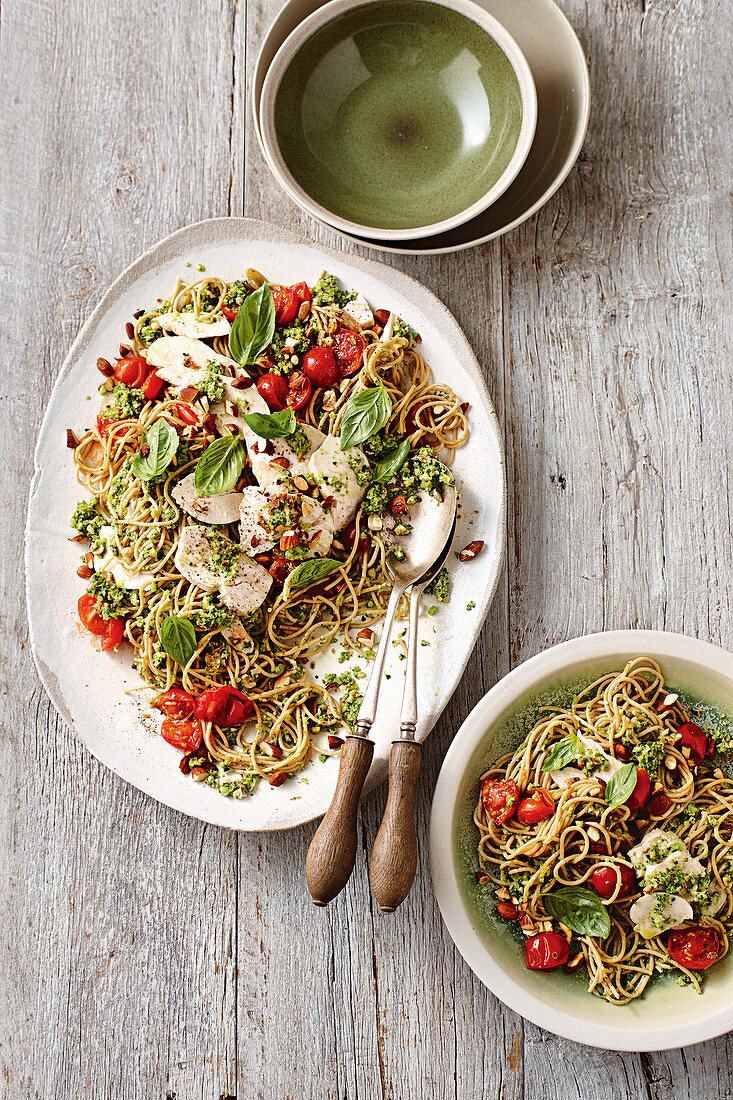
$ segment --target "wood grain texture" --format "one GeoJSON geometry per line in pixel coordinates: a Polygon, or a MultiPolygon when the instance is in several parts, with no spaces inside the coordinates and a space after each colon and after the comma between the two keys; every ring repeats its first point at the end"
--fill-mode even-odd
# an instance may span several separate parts
{"type": "Polygon", "coordinates": [[[371,850],[369,872],[371,890],[382,911],[393,912],[402,904],[411,889],[416,871],[418,851],[414,808],[416,789],[421,767],[422,747],[418,742],[404,740],[393,742],[390,754],[388,791],[384,815],[371,850]]]}
{"type": "MultiPolygon", "coordinates": [[[[424,841],[414,889],[397,914],[382,917],[369,893],[366,856],[383,814],[385,791],[373,792],[363,803],[356,870],[347,888],[325,912],[312,906],[302,873],[313,826],[278,836],[240,837],[193,822],[159,806],[100,767],[60,723],[36,680],[26,641],[20,548],[34,441],[53,379],[77,329],[107,285],[136,254],[172,229],[206,216],[243,213],[279,222],[330,245],[357,251],[301,214],[278,189],[262,161],[249,120],[246,96],[257,48],[280,0],[130,1],[4,0],[0,41],[0,246],[2,287],[0,429],[6,448],[0,484],[6,535],[0,566],[1,819],[0,872],[0,1094],[4,1100],[220,1100],[227,1097],[308,1100],[622,1099],[695,1100],[732,1096],[730,1038],[662,1054],[620,1056],[555,1039],[506,1010],[474,979],[445,934],[430,887],[424,841]]],[[[732,269],[729,210],[730,5],[723,0],[563,0],[589,56],[594,99],[589,135],[577,169],[540,214],[503,240],[457,256],[385,258],[432,288],[455,313],[477,353],[506,433],[509,491],[508,569],[467,675],[425,747],[417,806],[418,837],[426,838],[431,793],[446,746],[466,712],[499,676],[549,643],[597,628],[641,626],[682,630],[733,648],[733,437],[729,424],[733,395],[725,273],[732,269]]]]}

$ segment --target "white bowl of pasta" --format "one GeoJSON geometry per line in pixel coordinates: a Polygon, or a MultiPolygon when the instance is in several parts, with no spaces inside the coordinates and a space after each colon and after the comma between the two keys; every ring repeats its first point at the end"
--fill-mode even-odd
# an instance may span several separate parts
{"type": "Polygon", "coordinates": [[[435,791],[430,833],[432,873],[440,910],[457,947],[480,980],[510,1008],[560,1036],[602,1048],[643,1051],[675,1048],[711,1038],[733,1028],[733,966],[727,945],[733,926],[733,782],[729,765],[733,741],[733,656],[716,646],[672,633],[630,630],[589,635],[554,646],[522,664],[497,683],[466,718],[446,756],[435,791]]]}

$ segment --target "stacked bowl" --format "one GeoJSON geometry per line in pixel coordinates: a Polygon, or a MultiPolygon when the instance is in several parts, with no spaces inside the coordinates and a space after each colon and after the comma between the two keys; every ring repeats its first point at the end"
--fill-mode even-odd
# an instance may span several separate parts
{"type": "Polygon", "coordinates": [[[553,0],[345,0],[288,0],[262,45],[253,80],[253,110],[258,137],[270,169],[289,196],[312,217],[362,245],[386,251],[418,253],[453,251],[484,242],[525,221],[555,192],[576,160],[587,126],[589,103],[588,72],[579,42],[553,0]]]}

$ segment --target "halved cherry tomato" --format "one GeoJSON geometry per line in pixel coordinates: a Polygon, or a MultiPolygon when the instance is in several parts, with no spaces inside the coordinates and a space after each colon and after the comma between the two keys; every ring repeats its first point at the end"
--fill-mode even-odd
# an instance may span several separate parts
{"type": "Polygon", "coordinates": [[[481,794],[482,802],[489,814],[498,824],[502,824],[508,820],[515,814],[519,800],[519,788],[513,780],[493,780],[485,779],[482,785],[481,794]]]}
{"type": "Polygon", "coordinates": [[[260,376],[256,384],[256,388],[271,410],[280,411],[286,407],[288,396],[288,383],[284,376],[269,372],[260,376]]]}
{"type": "Polygon", "coordinates": [[[145,399],[149,401],[156,400],[166,385],[165,381],[158,376],[157,372],[154,369],[147,377],[142,387],[145,399]]]}
{"type": "Polygon", "coordinates": [[[621,884],[617,900],[627,896],[636,891],[636,881],[633,869],[623,864],[613,867],[607,866],[598,866],[591,875],[591,884],[600,897],[608,899],[614,895],[620,874],[621,884]]]}
{"type": "Polygon", "coordinates": [[[205,691],[196,699],[193,712],[195,718],[211,722],[223,727],[239,725],[246,721],[254,712],[254,706],[250,699],[239,690],[229,686],[223,686],[205,691]]]}
{"type": "Polygon", "coordinates": [[[103,418],[101,415],[97,415],[97,430],[102,438],[106,439],[108,435],[110,425],[117,422],[116,421],[103,418]]]}
{"type": "Polygon", "coordinates": [[[681,724],[678,731],[682,746],[687,746],[690,750],[690,754],[695,764],[699,764],[707,754],[709,745],[707,734],[698,726],[690,722],[681,724]]]}
{"type": "Polygon", "coordinates": [[[421,426],[417,419],[421,410],[425,407],[425,402],[420,401],[410,409],[405,420],[405,430],[408,435],[420,428],[421,426]]]}
{"type": "Polygon", "coordinates": [[[671,801],[665,791],[659,791],[650,798],[647,806],[647,810],[650,816],[661,816],[667,812],[671,805],[671,801]]]}
{"type": "Polygon", "coordinates": [[[298,297],[299,303],[302,304],[305,302],[311,302],[312,298],[312,294],[310,289],[304,281],[302,281],[292,285],[292,289],[298,297]]]}
{"type": "Polygon", "coordinates": [[[564,965],[567,961],[569,956],[569,942],[561,935],[554,932],[544,932],[527,939],[526,945],[526,964],[528,969],[537,970],[552,970],[564,965]]]}
{"type": "Polygon", "coordinates": [[[97,612],[97,598],[88,592],[82,595],[78,602],[78,613],[83,624],[89,632],[102,639],[101,650],[108,651],[120,644],[124,635],[125,618],[113,618],[105,619],[97,612]]]}
{"type": "MultiPolygon", "coordinates": [[[[352,521],[344,530],[341,535],[341,540],[348,551],[352,551],[356,538],[356,522],[352,521]]],[[[369,544],[369,536],[368,531],[363,525],[360,532],[358,547],[359,554],[365,552],[369,544]]]]}
{"type": "Polygon", "coordinates": [[[231,322],[230,323],[234,321],[238,312],[238,308],[236,309],[232,309],[225,305],[222,305],[222,312],[227,320],[231,322]]]}
{"type": "Polygon", "coordinates": [[[680,965],[692,970],[701,970],[707,968],[717,961],[721,952],[721,945],[718,932],[710,926],[694,925],[686,928],[675,930],[671,932],[667,942],[667,950],[671,957],[680,965]]]}
{"type": "Polygon", "coordinates": [[[342,377],[352,376],[361,368],[363,361],[363,355],[366,345],[364,339],[357,333],[344,327],[339,327],[333,338],[333,351],[342,377]]]}
{"type": "Polygon", "coordinates": [[[524,824],[535,824],[551,816],[555,810],[555,802],[549,793],[542,788],[535,788],[530,791],[530,795],[519,802],[516,813],[517,820],[524,824]]]}
{"type": "Polygon", "coordinates": [[[190,405],[181,402],[177,402],[174,407],[177,416],[188,425],[198,425],[199,421],[198,415],[190,405]]]}
{"type": "Polygon", "coordinates": [[[114,368],[114,376],[117,381],[121,382],[131,388],[141,388],[149,372],[149,368],[145,359],[141,357],[130,357],[118,359],[114,368]]]}
{"type": "Polygon", "coordinates": [[[277,286],[273,286],[272,291],[275,307],[276,324],[283,326],[288,324],[296,318],[300,303],[297,292],[292,287],[277,286]]]}
{"type": "Polygon", "coordinates": [[[310,399],[311,393],[311,382],[301,371],[294,371],[290,376],[287,404],[292,410],[297,411],[305,407],[310,399]]]}
{"type": "Polygon", "coordinates": [[[162,722],[161,734],[166,742],[183,752],[190,753],[198,749],[202,742],[203,732],[200,722],[188,719],[178,720],[167,718],[162,722]]]}
{"type": "Polygon", "coordinates": [[[190,717],[193,713],[195,701],[194,697],[181,688],[174,686],[161,694],[153,705],[160,710],[169,718],[176,720],[182,720],[190,717]]]}
{"type": "Polygon", "coordinates": [[[318,346],[310,349],[304,353],[301,362],[302,370],[306,377],[316,386],[325,388],[333,386],[340,379],[340,371],[333,352],[329,347],[318,346]]]}
{"type": "Polygon", "coordinates": [[[632,813],[635,813],[643,807],[648,800],[651,790],[651,782],[648,772],[642,768],[637,768],[637,777],[634,789],[625,804],[630,809],[632,813]]]}

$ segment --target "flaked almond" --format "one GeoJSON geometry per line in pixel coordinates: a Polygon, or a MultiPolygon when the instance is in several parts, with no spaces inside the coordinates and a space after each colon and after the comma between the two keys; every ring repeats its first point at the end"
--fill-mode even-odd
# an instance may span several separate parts
{"type": "Polygon", "coordinates": [[[476,871],[475,876],[476,882],[480,885],[487,885],[490,881],[490,876],[485,873],[480,871],[476,871]]]}
{"type": "Polygon", "coordinates": [[[284,783],[288,776],[287,772],[282,771],[273,774],[269,780],[269,784],[274,787],[278,787],[284,783]]]}
{"type": "Polygon", "coordinates": [[[101,357],[97,359],[97,368],[101,373],[107,377],[113,376],[114,369],[112,365],[104,358],[101,357]]]}
{"type": "Polygon", "coordinates": [[[337,736],[333,735],[328,735],[328,747],[334,750],[341,747],[344,743],[343,739],[337,736]]]}
{"type": "Polygon", "coordinates": [[[310,301],[305,301],[301,303],[298,312],[298,320],[304,321],[308,317],[310,310],[310,301]]]}
{"type": "Polygon", "coordinates": [[[588,837],[591,841],[596,842],[600,840],[601,836],[599,829],[592,825],[587,827],[586,831],[588,837]]]}
{"type": "Polygon", "coordinates": [[[83,564],[78,567],[77,571],[77,575],[82,579],[88,579],[92,577],[94,573],[94,569],[89,566],[83,564]]]}
{"type": "Polygon", "coordinates": [[[300,475],[293,476],[293,486],[301,492],[306,492],[309,487],[308,481],[304,477],[300,475]]]}
{"type": "Polygon", "coordinates": [[[334,408],[337,397],[336,390],[330,389],[324,392],[322,408],[325,410],[329,410],[334,408]]]}
{"type": "Polygon", "coordinates": [[[289,469],[291,464],[289,460],[284,456],[280,456],[271,460],[269,464],[272,467],[278,467],[284,469],[289,469]]]}
{"type": "Polygon", "coordinates": [[[511,895],[507,888],[502,886],[497,889],[496,893],[497,899],[507,901],[511,900],[511,895]]]}
{"type": "Polygon", "coordinates": [[[127,337],[132,340],[134,337],[134,326],[132,322],[128,321],[126,324],[125,329],[127,337]]]}
{"type": "Polygon", "coordinates": [[[675,770],[677,766],[677,761],[673,756],[668,754],[664,759],[664,763],[668,770],[675,770]]]}
{"type": "Polygon", "coordinates": [[[689,746],[683,745],[681,748],[681,752],[684,757],[689,760],[691,755],[691,750],[689,746]]]}
{"type": "Polygon", "coordinates": [[[519,918],[519,912],[518,908],[514,903],[505,901],[500,901],[497,906],[497,912],[500,917],[506,920],[515,921],[519,918]]]}
{"type": "Polygon", "coordinates": [[[483,540],[475,540],[469,544],[462,550],[459,553],[459,561],[466,562],[475,558],[482,550],[485,544],[483,540]]]}
{"type": "Polygon", "coordinates": [[[66,429],[66,444],[67,448],[72,449],[76,448],[78,444],[76,437],[72,429],[66,429]]]}
{"type": "Polygon", "coordinates": [[[68,539],[68,541],[75,543],[79,543],[87,541],[87,537],[83,534],[78,534],[68,539]]]}
{"type": "Polygon", "coordinates": [[[192,386],[186,386],[181,389],[179,393],[180,398],[187,402],[195,400],[199,397],[200,391],[196,388],[192,386]]]}
{"type": "Polygon", "coordinates": [[[626,746],[622,744],[615,744],[613,748],[614,753],[617,758],[623,760],[628,760],[629,752],[626,746]]]}
{"type": "Polygon", "coordinates": [[[672,693],[665,696],[665,697],[661,702],[657,704],[657,712],[662,713],[667,710],[673,708],[679,697],[677,693],[672,693]]]}
{"type": "Polygon", "coordinates": [[[380,531],[383,527],[383,522],[380,516],[376,514],[371,514],[368,516],[367,525],[370,531],[380,531]]]}
{"type": "Polygon", "coordinates": [[[252,447],[253,452],[257,454],[265,454],[269,455],[273,453],[274,449],[272,441],[268,439],[262,442],[256,441],[253,442],[252,447]]]}
{"type": "Polygon", "coordinates": [[[279,544],[280,550],[284,552],[297,546],[300,544],[300,537],[297,531],[289,530],[282,534],[279,540],[279,544]]]}
{"type": "Polygon", "coordinates": [[[283,751],[278,744],[267,742],[263,742],[262,747],[267,751],[269,755],[277,759],[283,758],[283,751]]]}

